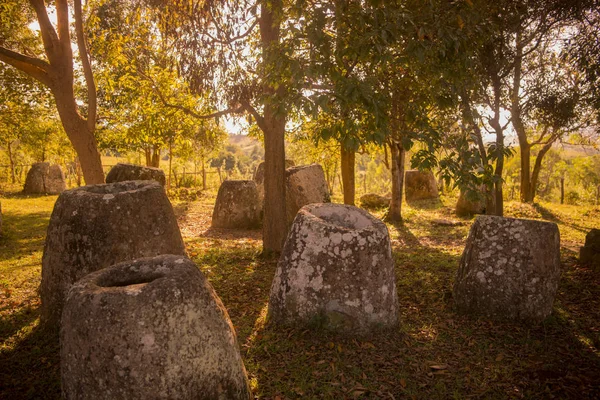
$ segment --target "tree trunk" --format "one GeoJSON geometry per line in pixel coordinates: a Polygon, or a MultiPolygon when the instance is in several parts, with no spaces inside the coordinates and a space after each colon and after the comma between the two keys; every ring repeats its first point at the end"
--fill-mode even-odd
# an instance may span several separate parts
{"type": "Polygon", "coordinates": [[[14,158],[12,152],[12,147],[11,149],[12,144],[11,141],[7,141],[6,146],[9,159],[11,175],[11,180],[14,185],[16,183],[15,168],[14,158]]]}
{"type": "Polygon", "coordinates": [[[565,180],[564,176],[561,176],[560,181],[560,204],[564,204],[565,193],[564,186],[565,180]]]}
{"type": "Polygon", "coordinates": [[[402,203],[404,179],[405,151],[401,144],[392,142],[390,146],[391,158],[391,173],[392,177],[391,200],[388,216],[389,220],[394,223],[400,223],[402,220],[402,203]]]}
{"type": "Polygon", "coordinates": [[[531,148],[528,143],[521,143],[520,146],[520,157],[521,155],[520,164],[521,169],[520,174],[520,202],[532,202],[533,198],[532,194],[531,179],[531,165],[530,167],[531,148]]]}
{"type": "MultiPolygon", "coordinates": [[[[287,115],[276,102],[281,101],[285,88],[281,84],[275,89],[265,76],[262,84],[265,97],[271,97],[273,101],[265,101],[263,117],[258,119],[259,126],[264,134],[265,160],[264,200],[263,249],[267,252],[281,252],[287,234],[286,200],[285,181],[285,147],[284,140],[287,115]]],[[[277,46],[280,40],[280,20],[283,6],[281,0],[262,0],[261,5],[261,14],[259,22],[262,48],[262,62],[267,67],[278,59],[278,51],[277,46]]]]}
{"type": "Polygon", "coordinates": [[[552,147],[553,141],[551,141],[543,146],[540,150],[536,158],[533,169],[530,181],[530,200],[532,203],[535,198],[537,190],[537,185],[542,165],[543,158],[546,154],[552,147]]]}
{"type": "Polygon", "coordinates": [[[149,147],[145,147],[144,149],[144,153],[146,161],[146,166],[151,166],[152,164],[152,157],[151,150],[149,147]]]}
{"type": "Polygon", "coordinates": [[[160,164],[160,155],[161,151],[160,146],[156,145],[154,145],[152,149],[151,164],[150,166],[155,168],[159,168],[160,164]]]}
{"type": "Polygon", "coordinates": [[[203,157],[201,162],[202,178],[202,184],[203,190],[206,190],[207,186],[206,185],[206,175],[205,162],[203,157]]]}
{"type": "Polygon", "coordinates": [[[171,186],[171,182],[172,166],[172,141],[170,141],[169,144],[169,166],[168,177],[167,186],[170,190],[171,186]]]}
{"type": "Polygon", "coordinates": [[[354,150],[349,150],[345,148],[342,143],[341,147],[341,170],[343,185],[344,204],[351,205],[355,205],[355,154],[354,150]]]}

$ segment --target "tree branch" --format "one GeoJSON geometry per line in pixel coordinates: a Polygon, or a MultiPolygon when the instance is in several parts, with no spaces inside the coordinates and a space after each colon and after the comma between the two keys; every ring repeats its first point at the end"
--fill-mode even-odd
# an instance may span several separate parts
{"type": "Polygon", "coordinates": [[[59,46],[59,38],[48,16],[44,1],[45,0],[29,0],[30,4],[34,8],[40,28],[42,39],[44,46],[45,52],[51,64],[55,59],[55,53],[59,46]]]}
{"type": "Polygon", "coordinates": [[[266,132],[268,128],[265,121],[263,116],[261,116],[255,108],[246,100],[242,100],[241,102],[244,109],[251,114],[256,121],[260,129],[264,132],[266,132]]]}
{"type": "Polygon", "coordinates": [[[0,47],[0,60],[8,64],[34,78],[50,88],[52,82],[48,74],[48,68],[50,67],[48,63],[42,60],[24,55],[2,47],[0,47]]]}
{"type": "Polygon", "coordinates": [[[88,100],[88,109],[87,124],[90,131],[94,132],[95,128],[97,111],[97,95],[93,72],[91,66],[83,29],[83,20],[81,0],[75,0],[74,3],[75,24],[78,49],[84,73],[87,88],[88,100]]]}

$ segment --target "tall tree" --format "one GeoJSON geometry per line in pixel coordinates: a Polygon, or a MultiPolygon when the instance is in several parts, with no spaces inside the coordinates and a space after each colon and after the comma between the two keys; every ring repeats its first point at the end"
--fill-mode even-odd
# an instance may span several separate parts
{"type": "MultiPolygon", "coordinates": [[[[56,15],[56,29],[51,21],[44,0],[30,0],[29,2],[35,13],[43,45],[43,57],[36,49],[21,45],[19,38],[7,34],[6,26],[11,20],[10,16],[3,15],[2,19],[4,36],[0,38],[0,60],[29,75],[48,87],[53,94],[58,112],[64,128],[79,157],[84,177],[88,184],[100,183],[104,182],[104,175],[95,137],[96,115],[96,88],[86,46],[83,28],[83,20],[81,0],[74,0],[73,6],[77,44],[87,88],[87,117],[82,116],[75,94],[74,83],[74,65],[69,18],[69,5],[67,0],[56,0],[54,3],[56,15]]],[[[29,15],[20,2],[11,2],[9,6],[2,8],[3,12],[29,15]]],[[[16,33],[26,33],[25,28],[21,27],[16,33]]]]}

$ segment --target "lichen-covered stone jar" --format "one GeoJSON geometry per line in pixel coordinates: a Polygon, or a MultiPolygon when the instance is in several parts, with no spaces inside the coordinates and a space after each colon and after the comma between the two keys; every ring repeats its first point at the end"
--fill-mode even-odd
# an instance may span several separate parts
{"type": "Polygon", "coordinates": [[[355,333],[363,333],[379,327],[390,327],[396,325],[398,320],[398,303],[395,280],[394,265],[387,226],[367,212],[356,207],[336,204],[319,203],[305,206],[298,212],[284,246],[271,289],[268,314],[271,321],[287,324],[308,324],[317,323],[331,329],[355,333]]]}
{"type": "Polygon", "coordinates": [[[90,185],[63,192],[58,198],[51,216],[48,228],[42,263],[42,279],[40,288],[41,304],[41,321],[44,326],[51,328],[58,328],[64,299],[71,285],[77,280],[90,273],[122,261],[162,254],[185,254],[185,248],[173,209],[162,186],[153,181],[128,181],[110,184],[90,185]]]}
{"type": "Polygon", "coordinates": [[[118,163],[110,169],[106,177],[106,183],[112,183],[133,180],[155,180],[163,186],[166,186],[166,179],[164,171],[159,168],[149,167],[125,163],[118,163]]]}
{"type": "Polygon", "coordinates": [[[212,217],[212,227],[218,228],[241,229],[254,229],[259,227],[261,223],[261,219],[262,205],[258,195],[257,186],[255,182],[251,180],[226,180],[220,185],[212,217]]]}
{"type": "Polygon", "coordinates": [[[548,222],[492,216],[479,216],[471,228],[461,260],[455,283],[453,296],[457,310],[466,314],[481,315],[498,320],[522,320],[538,322],[546,318],[551,312],[561,273],[560,258],[560,237],[557,224],[548,222]]]}
{"type": "Polygon", "coordinates": [[[115,400],[146,399],[249,399],[250,392],[235,333],[226,310],[211,286],[195,264],[184,256],[163,255],[121,263],[88,275],[73,285],[66,300],[61,325],[61,376],[63,397],[67,399],[110,399],[115,400]]]}

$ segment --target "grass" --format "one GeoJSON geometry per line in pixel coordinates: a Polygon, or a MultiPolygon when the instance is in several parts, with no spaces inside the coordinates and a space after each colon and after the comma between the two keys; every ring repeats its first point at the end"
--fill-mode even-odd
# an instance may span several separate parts
{"type": "MultiPolygon", "coordinates": [[[[214,193],[193,202],[176,202],[175,207],[189,255],[206,275],[223,301],[234,324],[254,395],[262,399],[310,398],[320,399],[363,398],[412,399],[599,398],[600,391],[600,272],[577,265],[575,252],[582,244],[587,230],[600,224],[600,209],[592,207],[563,206],[545,203],[530,205],[509,202],[506,206],[506,216],[543,219],[556,222],[560,227],[563,274],[553,313],[543,324],[532,326],[521,324],[497,323],[455,314],[452,305],[452,286],[458,263],[472,219],[456,219],[450,206],[456,199],[444,198],[439,202],[404,208],[404,224],[389,227],[394,252],[402,324],[397,329],[362,337],[342,336],[326,331],[274,326],[265,321],[269,291],[277,260],[261,256],[260,232],[218,230],[209,228],[214,193]],[[440,219],[458,221],[453,226],[443,226],[434,222],[440,219]]],[[[60,393],[57,339],[37,329],[39,300],[36,290],[40,280],[40,267],[44,235],[55,197],[26,198],[9,196],[2,199],[4,236],[0,239],[0,398],[58,398],[60,393]]]]}

